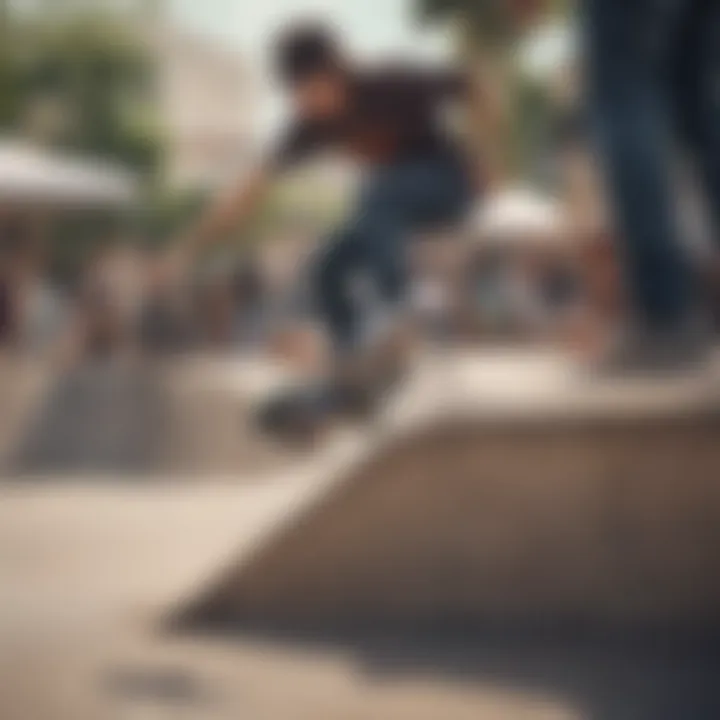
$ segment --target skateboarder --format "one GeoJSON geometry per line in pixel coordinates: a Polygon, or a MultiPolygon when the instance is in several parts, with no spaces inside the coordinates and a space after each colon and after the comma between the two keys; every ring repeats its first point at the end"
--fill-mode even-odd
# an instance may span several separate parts
{"type": "MultiPolygon", "coordinates": [[[[662,370],[685,371],[703,361],[710,348],[710,336],[698,314],[694,272],[683,244],[675,201],[674,164],[675,145],[681,145],[702,191],[713,225],[714,241],[720,239],[720,104],[718,95],[720,4],[715,0],[641,0],[585,0],[581,3],[586,37],[591,103],[598,142],[619,235],[634,317],[601,363],[602,369],[615,373],[662,370]]],[[[710,258],[710,263],[720,268],[717,258],[710,258]]]]}
{"type": "Polygon", "coordinates": [[[407,280],[405,254],[413,235],[429,228],[456,223],[463,217],[475,194],[469,163],[443,123],[443,108],[450,102],[471,97],[471,84],[460,72],[423,70],[400,66],[364,70],[351,62],[332,33],[317,25],[292,28],[279,40],[276,51],[277,72],[291,100],[293,118],[267,159],[242,188],[234,189],[214,205],[184,246],[194,250],[218,237],[255,210],[274,178],[289,168],[319,152],[332,150],[354,158],[363,169],[364,179],[355,210],[322,247],[311,268],[310,283],[315,305],[331,339],[335,365],[327,380],[303,395],[305,408],[311,412],[342,411],[359,392],[374,391],[389,366],[380,367],[400,335],[407,280]],[[375,295],[385,308],[385,330],[369,333],[362,303],[352,294],[359,278],[369,280],[375,295]]]}
{"type": "MultiPolygon", "coordinates": [[[[276,70],[291,100],[292,121],[263,164],[241,188],[233,189],[216,203],[184,246],[193,250],[221,235],[255,209],[273,180],[285,170],[319,152],[331,150],[355,159],[365,174],[355,209],[324,244],[311,269],[310,284],[316,307],[330,337],[334,359],[332,372],[319,386],[304,392],[300,403],[307,412],[323,414],[353,409],[358,401],[375,396],[396,368],[402,338],[407,281],[406,250],[414,235],[433,228],[451,226],[461,220],[484,182],[477,182],[466,154],[447,126],[445,108],[454,101],[465,104],[474,123],[497,117],[489,95],[464,73],[452,69],[433,71],[398,65],[367,70],[352,62],[333,33],[320,26],[292,27],[280,38],[276,50],[276,70]],[[369,280],[376,300],[384,309],[384,322],[370,330],[366,310],[354,292],[358,279],[369,280]]],[[[517,3],[525,12],[527,0],[517,3]]]]}

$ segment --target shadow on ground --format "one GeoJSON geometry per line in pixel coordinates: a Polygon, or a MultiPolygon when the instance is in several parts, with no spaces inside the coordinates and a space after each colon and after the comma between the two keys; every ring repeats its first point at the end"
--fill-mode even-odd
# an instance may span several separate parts
{"type": "Polygon", "coordinates": [[[560,698],[580,713],[577,720],[717,720],[720,716],[720,634],[612,630],[606,632],[559,630],[539,632],[535,629],[512,630],[502,629],[464,631],[456,629],[433,632],[288,632],[269,629],[241,629],[237,627],[181,628],[180,633],[200,634],[227,643],[251,641],[269,642],[297,649],[339,651],[350,656],[367,675],[380,682],[401,682],[406,678],[448,681],[512,691],[538,693],[543,696],[560,698]]]}

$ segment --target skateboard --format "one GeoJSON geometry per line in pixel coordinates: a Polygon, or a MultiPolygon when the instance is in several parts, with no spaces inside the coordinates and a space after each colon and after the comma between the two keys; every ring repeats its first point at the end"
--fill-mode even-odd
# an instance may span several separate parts
{"type": "Polygon", "coordinates": [[[282,439],[301,442],[316,439],[326,431],[339,424],[361,425],[372,421],[409,371],[408,356],[404,346],[405,337],[398,333],[398,338],[392,337],[386,342],[378,345],[344,369],[341,375],[305,383],[284,389],[272,395],[259,405],[256,415],[257,425],[263,434],[282,439]]]}
{"type": "Polygon", "coordinates": [[[330,385],[325,386],[309,385],[284,388],[262,401],[255,412],[255,424],[262,434],[278,440],[295,444],[303,444],[317,440],[334,427],[349,424],[355,425],[370,422],[375,416],[381,401],[380,394],[356,389],[342,388],[330,385]]]}

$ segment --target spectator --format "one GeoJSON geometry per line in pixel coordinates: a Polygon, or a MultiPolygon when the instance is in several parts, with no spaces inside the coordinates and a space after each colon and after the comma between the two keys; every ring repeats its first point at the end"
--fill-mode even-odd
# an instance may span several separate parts
{"type": "Polygon", "coordinates": [[[659,0],[583,0],[589,67],[590,96],[598,142],[623,251],[632,315],[626,331],[599,365],[611,372],[672,370],[691,368],[705,357],[710,344],[697,318],[689,258],[679,234],[672,174],[674,145],[680,140],[697,172],[716,223],[715,232],[720,239],[720,106],[717,100],[717,78],[720,71],[720,57],[717,30],[720,19],[720,4],[712,0],[679,0],[670,3],[659,0]]]}

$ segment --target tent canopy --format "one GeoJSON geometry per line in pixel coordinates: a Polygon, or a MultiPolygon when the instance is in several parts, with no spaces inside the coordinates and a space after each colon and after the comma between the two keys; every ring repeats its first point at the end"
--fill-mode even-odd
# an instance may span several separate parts
{"type": "Polygon", "coordinates": [[[22,143],[0,140],[0,204],[13,205],[45,205],[63,207],[122,207],[131,203],[136,195],[136,181],[131,174],[117,166],[107,163],[75,158],[22,143]]]}
{"type": "Polygon", "coordinates": [[[562,205],[559,201],[528,188],[516,187],[500,191],[486,198],[471,221],[473,235],[480,241],[508,245],[531,246],[551,246],[567,243],[566,220],[562,205]]]}

